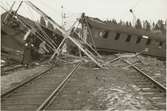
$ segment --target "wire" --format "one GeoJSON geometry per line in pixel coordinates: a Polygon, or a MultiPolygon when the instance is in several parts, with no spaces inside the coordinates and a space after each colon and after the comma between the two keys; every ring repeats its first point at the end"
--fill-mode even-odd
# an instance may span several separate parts
{"type": "Polygon", "coordinates": [[[10,5],[6,0],[5,2],[8,7],[10,7],[10,5]]]}
{"type": "Polygon", "coordinates": [[[35,12],[28,6],[27,7],[28,11],[33,19],[38,20],[38,17],[37,17],[35,12]]]}
{"type": "MultiPolygon", "coordinates": [[[[66,24],[65,25],[69,24],[70,23],[74,22],[76,20],[77,17],[81,15],[81,13],[73,13],[73,12],[70,12],[68,11],[68,13],[69,15],[67,15],[68,17],[64,18],[64,22],[66,22],[66,24]],[[69,19],[67,20],[67,19],[69,19]],[[75,19],[74,18],[75,18],[75,19]],[[68,21],[68,22],[67,22],[68,21]]],[[[57,12],[57,10],[51,6],[47,4],[47,2],[45,2],[43,0],[40,0],[38,1],[40,4],[46,7],[46,4],[50,8],[46,10],[49,10],[50,13],[50,11],[54,13],[57,12]]],[[[63,10],[65,9],[63,8],[63,10]]],[[[63,24],[64,24],[64,23],[63,24]]]]}
{"type": "Polygon", "coordinates": [[[37,4],[38,2],[38,7],[42,6],[41,7],[46,11],[46,13],[52,12],[51,13],[59,12],[52,7],[53,6],[48,5],[48,3],[41,0],[36,0],[37,4]],[[50,8],[45,8],[48,7],[50,8]]]}
{"type": "Polygon", "coordinates": [[[1,4],[0,7],[5,11],[7,11],[7,9],[5,9],[1,4]]]}
{"type": "Polygon", "coordinates": [[[3,7],[7,10],[8,10],[8,6],[6,6],[6,4],[4,2],[0,1],[3,7]]]}
{"type": "Polygon", "coordinates": [[[39,3],[42,3],[40,4],[46,7],[46,4],[48,8],[49,7],[50,10],[48,10],[54,12],[54,13],[58,10],[55,10],[52,6],[48,5],[47,3],[42,0],[39,0],[39,3]],[[53,10],[51,10],[51,9],[52,9],[53,10]]]}
{"type": "Polygon", "coordinates": [[[142,0],[137,0],[135,4],[133,5],[131,9],[135,9],[139,4],[139,2],[140,4],[142,0]]]}

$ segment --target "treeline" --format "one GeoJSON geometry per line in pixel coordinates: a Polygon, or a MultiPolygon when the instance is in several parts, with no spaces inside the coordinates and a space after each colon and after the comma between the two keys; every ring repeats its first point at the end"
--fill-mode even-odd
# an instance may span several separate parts
{"type": "MultiPolygon", "coordinates": [[[[123,26],[132,27],[138,29],[143,29],[147,31],[160,31],[165,34],[166,32],[166,22],[162,21],[164,20],[159,20],[156,22],[150,23],[150,22],[146,20],[144,21],[139,20],[141,19],[137,19],[135,25],[132,25],[132,23],[128,21],[124,21],[120,20],[119,22],[114,19],[110,20],[106,20],[101,22],[103,22],[107,24],[117,24],[123,26]]],[[[45,26],[52,30],[54,29],[53,25],[49,22],[46,23],[43,17],[40,18],[40,23],[44,26],[45,26]]],[[[97,18],[98,20],[102,21],[101,20],[97,18]]]]}
{"type": "Polygon", "coordinates": [[[143,29],[147,31],[161,31],[162,33],[166,33],[166,22],[162,21],[164,20],[159,20],[155,23],[156,22],[151,23],[146,20],[142,22],[141,21],[140,19],[137,19],[135,25],[132,25],[132,23],[128,21],[125,22],[121,20],[118,22],[114,19],[110,20],[105,20],[104,22],[108,24],[118,24],[123,26],[132,27],[138,29],[143,29]]]}

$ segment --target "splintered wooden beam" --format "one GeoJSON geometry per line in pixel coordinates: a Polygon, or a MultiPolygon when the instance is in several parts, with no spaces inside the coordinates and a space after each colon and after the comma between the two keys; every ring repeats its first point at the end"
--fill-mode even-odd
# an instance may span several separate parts
{"type": "Polygon", "coordinates": [[[21,1],[18,7],[15,12],[15,15],[17,13],[21,6],[23,2],[24,1],[21,1]]]}
{"type": "Polygon", "coordinates": [[[30,1],[26,1],[24,2],[28,5],[42,16],[56,27],[63,35],[63,37],[70,39],[75,45],[89,57],[95,64],[102,68],[103,68],[103,66],[101,62],[100,64],[100,60],[99,60],[89,51],[88,50],[88,49],[81,44],[81,43],[70,36],[69,35],[62,27],[51,18],[41,10],[37,7],[30,1]]]}
{"type": "Polygon", "coordinates": [[[96,59],[93,55],[92,57],[93,54],[84,49],[84,48],[81,44],[77,43],[77,41],[71,37],[69,36],[67,37],[76,45],[80,48],[80,50],[84,52],[92,61],[100,67],[103,68],[103,66],[97,59],[96,61],[97,57],[96,59]]]}
{"type": "Polygon", "coordinates": [[[59,46],[58,45],[57,49],[55,49],[54,53],[49,60],[50,61],[52,61],[56,54],[60,55],[59,54],[59,50],[64,43],[66,39],[65,37],[61,42],[59,46]]]}
{"type": "Polygon", "coordinates": [[[24,36],[24,40],[28,40],[27,39],[31,32],[31,30],[29,29],[24,36]]]}
{"type": "Polygon", "coordinates": [[[81,38],[79,34],[77,34],[82,40],[82,43],[86,44],[90,49],[91,47],[91,50],[95,53],[96,53],[97,56],[101,58],[103,57],[93,48],[92,47],[90,44],[83,40],[83,38],[81,38]]]}

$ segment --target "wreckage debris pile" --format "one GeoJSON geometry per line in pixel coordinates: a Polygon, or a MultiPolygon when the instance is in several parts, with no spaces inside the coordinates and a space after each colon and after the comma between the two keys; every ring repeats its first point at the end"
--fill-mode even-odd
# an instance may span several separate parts
{"type": "MultiPolygon", "coordinates": [[[[69,108],[75,105],[81,105],[79,104],[72,104],[72,102],[76,102],[74,98],[78,96],[77,100],[81,102],[87,97],[81,95],[91,96],[84,91],[90,89],[89,93],[91,93],[97,99],[95,103],[90,107],[86,101],[82,108],[90,109],[93,108],[106,109],[110,110],[121,109],[142,109],[147,104],[151,106],[150,103],[145,100],[142,96],[133,94],[129,87],[126,82],[130,82],[126,76],[126,73],[131,73],[131,68],[126,64],[121,63],[120,60],[109,64],[110,70],[105,70],[95,67],[97,66],[101,67],[103,66],[100,58],[97,58],[95,51],[92,50],[84,40],[69,36],[66,31],[62,28],[55,22],[43,12],[35,6],[30,2],[27,2],[28,4],[42,14],[47,20],[52,22],[57,28],[61,33],[57,45],[63,47],[59,44],[63,43],[62,41],[68,38],[71,42],[74,45],[85,54],[89,58],[82,57],[79,59],[74,59],[72,60],[66,57],[62,58],[58,57],[60,64],[56,62],[58,68],[63,71],[63,61],[67,64],[69,63],[73,64],[81,61],[81,59],[85,59],[81,67],[82,70],[78,70],[77,74],[73,77],[68,85],[72,84],[71,87],[67,87],[63,90],[66,94],[65,97],[66,99],[62,99],[63,93],[62,91],[62,95],[57,98],[63,104],[57,104],[61,107],[64,105],[65,101],[69,104],[69,108]],[[100,103],[95,107],[96,102],[100,103]],[[80,94],[75,95],[76,91],[80,94]],[[67,101],[66,101],[68,99],[72,101],[67,101]],[[122,85],[124,87],[121,87],[121,83],[122,85]],[[102,106],[103,108],[98,107],[102,106]],[[80,92],[77,90],[81,90],[80,92]],[[64,90],[69,89],[70,90],[64,90]]],[[[122,58],[127,60],[134,64],[152,77],[156,80],[161,83],[165,86],[166,84],[166,73],[165,69],[166,65],[165,62],[152,57],[139,55],[136,57],[132,57],[133,54],[123,53],[125,54],[119,54],[119,56],[123,56],[122,58]]],[[[36,73],[37,69],[39,71],[43,70],[44,67],[37,67],[39,68],[20,71],[20,73],[16,72],[12,74],[2,77],[2,89],[4,90],[11,86],[12,84],[16,84],[28,76],[33,75],[31,72],[36,73]]],[[[50,43],[52,51],[56,54],[55,48],[56,42],[55,40],[54,43],[50,37],[51,41],[48,44],[50,43]]],[[[102,60],[106,61],[110,59],[110,60],[116,58],[112,55],[107,56],[102,56],[102,60]]],[[[31,27],[40,34],[42,32],[38,30],[37,31],[36,27],[27,23],[29,29],[31,32],[31,27]]],[[[61,52],[57,52],[57,53],[61,55],[61,52]]],[[[46,37],[41,35],[41,38],[46,37]]],[[[23,19],[17,19],[21,21],[23,19]]],[[[73,55],[79,55],[78,53],[73,55]]],[[[76,106],[80,108],[82,106],[76,106]]],[[[42,41],[46,41],[44,40],[42,39],[42,41]]],[[[54,56],[51,60],[53,60],[54,56]]]]}

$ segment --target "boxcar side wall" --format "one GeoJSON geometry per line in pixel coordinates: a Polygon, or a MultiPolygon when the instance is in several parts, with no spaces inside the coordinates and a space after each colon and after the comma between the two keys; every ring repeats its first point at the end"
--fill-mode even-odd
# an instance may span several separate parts
{"type": "Polygon", "coordinates": [[[165,57],[166,51],[166,46],[165,41],[160,41],[153,39],[150,38],[152,37],[144,38],[142,37],[144,36],[140,36],[129,34],[123,33],[111,31],[112,30],[108,31],[105,30],[92,27],[91,30],[95,44],[97,48],[97,49],[102,50],[113,51],[113,50],[117,51],[134,52],[139,52],[147,48],[149,49],[148,52],[142,53],[144,54],[154,56],[161,57],[165,57]]]}

